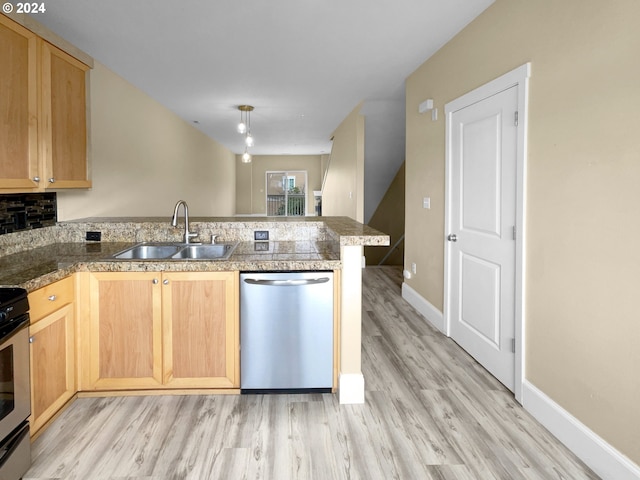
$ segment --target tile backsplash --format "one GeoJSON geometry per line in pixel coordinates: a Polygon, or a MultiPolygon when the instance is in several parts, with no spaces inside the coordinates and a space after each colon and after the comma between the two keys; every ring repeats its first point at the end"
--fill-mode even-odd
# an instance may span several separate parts
{"type": "Polygon", "coordinates": [[[10,233],[52,226],[56,225],[56,193],[45,193],[5,194],[0,195],[0,235],[10,233]]]}

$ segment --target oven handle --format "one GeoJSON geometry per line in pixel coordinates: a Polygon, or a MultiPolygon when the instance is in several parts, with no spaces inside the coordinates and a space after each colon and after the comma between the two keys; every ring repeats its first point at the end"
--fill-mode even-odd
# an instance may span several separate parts
{"type": "Polygon", "coordinates": [[[0,452],[0,468],[6,463],[13,453],[23,440],[27,435],[28,437],[30,431],[28,422],[24,421],[17,429],[12,432],[6,440],[0,452]]]}
{"type": "Polygon", "coordinates": [[[0,345],[9,339],[21,329],[29,323],[30,318],[28,314],[24,314],[17,317],[11,321],[8,325],[4,326],[0,332],[0,345]]]}

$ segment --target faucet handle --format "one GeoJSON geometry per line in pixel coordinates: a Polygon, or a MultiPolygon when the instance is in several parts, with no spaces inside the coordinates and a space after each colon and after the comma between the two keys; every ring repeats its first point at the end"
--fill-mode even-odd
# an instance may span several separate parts
{"type": "Polygon", "coordinates": [[[216,242],[216,238],[219,236],[216,234],[212,234],[211,237],[211,244],[215,244],[216,242]]]}

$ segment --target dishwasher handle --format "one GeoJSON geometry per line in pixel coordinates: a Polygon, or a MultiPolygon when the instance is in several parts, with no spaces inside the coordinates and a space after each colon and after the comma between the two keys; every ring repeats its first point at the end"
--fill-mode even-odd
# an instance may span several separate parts
{"type": "Polygon", "coordinates": [[[326,283],[330,281],[330,277],[320,277],[322,278],[306,279],[292,279],[282,280],[254,279],[250,278],[244,279],[245,283],[253,285],[268,286],[300,286],[321,284],[326,283]]]}

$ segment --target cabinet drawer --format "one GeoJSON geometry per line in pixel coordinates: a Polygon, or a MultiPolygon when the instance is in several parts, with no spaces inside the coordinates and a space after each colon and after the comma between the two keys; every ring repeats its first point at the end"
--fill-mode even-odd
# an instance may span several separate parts
{"type": "Polygon", "coordinates": [[[64,279],[46,286],[42,288],[30,293],[28,297],[30,308],[30,316],[32,324],[37,321],[65,305],[73,302],[74,296],[74,284],[73,277],[68,277],[64,279]]]}

